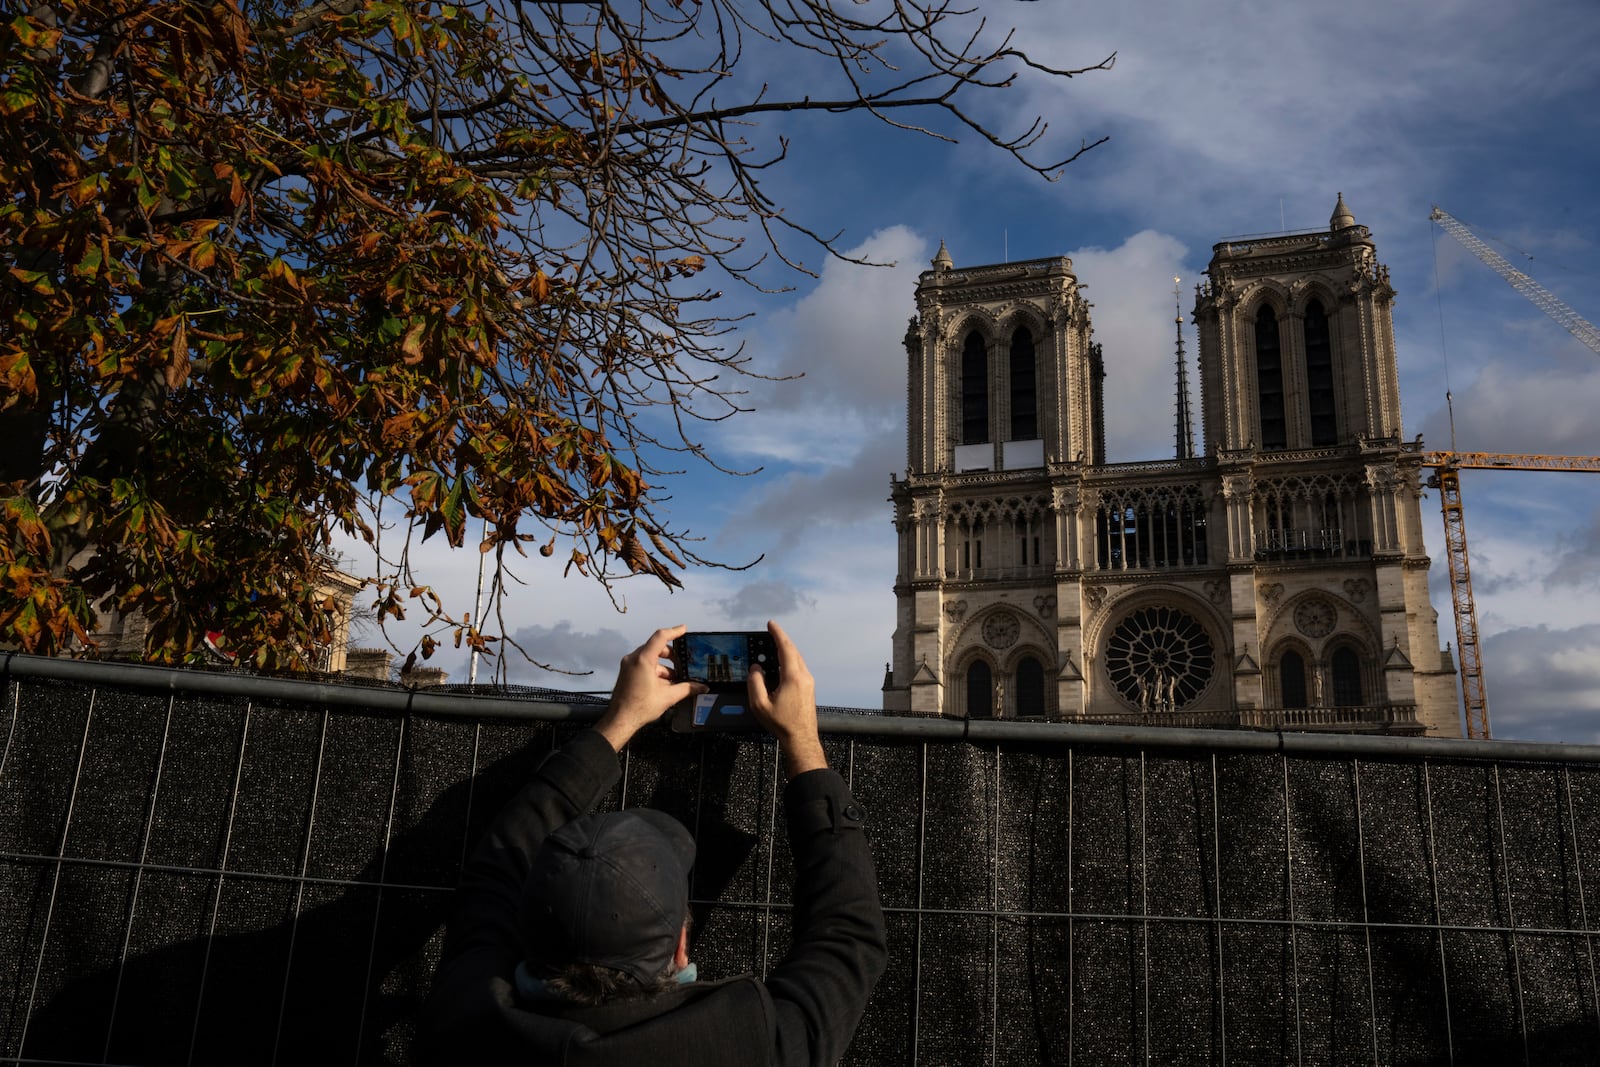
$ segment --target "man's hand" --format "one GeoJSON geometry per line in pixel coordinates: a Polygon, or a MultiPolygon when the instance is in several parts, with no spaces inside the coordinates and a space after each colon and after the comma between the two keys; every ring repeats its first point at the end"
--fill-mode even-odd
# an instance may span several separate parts
{"type": "Polygon", "coordinates": [[[766,730],[778,739],[785,756],[786,774],[791,778],[810,770],[826,768],[827,762],[819,739],[814,692],[814,680],[798,650],[780,626],[769,621],[767,628],[774,640],[778,655],[780,683],[776,691],[769,694],[761,667],[752,664],[747,686],[749,704],[766,730]]]}
{"type": "Polygon", "coordinates": [[[684,624],[655,631],[646,642],[623,658],[607,711],[594,726],[619,753],[640,728],[658,719],[675,704],[706,688],[702,685],[688,682],[673,683],[671,669],[662,663],[662,659],[670,659],[673,640],[687,631],[684,624]]]}

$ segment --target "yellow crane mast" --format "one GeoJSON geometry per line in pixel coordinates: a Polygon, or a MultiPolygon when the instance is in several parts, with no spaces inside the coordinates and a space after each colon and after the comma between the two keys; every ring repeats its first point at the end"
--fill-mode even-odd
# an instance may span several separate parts
{"type": "Polygon", "coordinates": [[[1439,451],[1424,453],[1421,465],[1434,469],[1437,475],[1427,483],[1440,491],[1447,559],[1455,619],[1467,737],[1487,740],[1490,735],[1488,703],[1483,677],[1476,613],[1471,584],[1466,534],[1458,474],[1461,469],[1600,472],[1600,456],[1558,456],[1529,454],[1439,451]]]}

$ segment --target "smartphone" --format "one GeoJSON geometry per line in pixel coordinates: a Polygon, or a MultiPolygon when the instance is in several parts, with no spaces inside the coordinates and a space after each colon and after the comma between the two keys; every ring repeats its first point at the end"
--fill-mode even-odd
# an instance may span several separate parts
{"type": "Polygon", "coordinates": [[[712,730],[755,730],[761,727],[747,707],[747,683],[752,667],[759,667],[769,691],[779,685],[779,667],[776,647],[769,632],[689,632],[675,639],[672,648],[673,680],[699,682],[709,687],[707,692],[693,696],[674,712],[672,728],[679,731],[712,730]]]}
{"type": "Polygon", "coordinates": [[[688,632],[674,639],[672,651],[675,681],[691,681],[706,684],[714,691],[744,693],[752,666],[759,666],[770,691],[778,685],[778,665],[776,649],[770,634],[764,631],[751,632],[688,632]]]}

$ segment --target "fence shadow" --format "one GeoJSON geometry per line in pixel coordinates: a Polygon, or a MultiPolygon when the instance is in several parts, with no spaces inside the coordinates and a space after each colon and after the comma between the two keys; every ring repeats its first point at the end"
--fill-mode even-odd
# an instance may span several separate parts
{"type": "MultiPolygon", "coordinates": [[[[134,911],[165,930],[182,928],[188,920],[205,931],[158,945],[66,981],[29,1019],[21,1054],[26,1059],[90,1063],[404,1063],[440,946],[452,899],[447,879],[436,885],[395,884],[390,872],[438,870],[441,858],[458,861],[466,841],[475,840],[495,810],[517,791],[553,740],[554,730],[534,726],[519,748],[444,789],[413,823],[392,836],[386,849],[369,856],[350,878],[337,882],[154,870],[114,871],[109,881],[128,881],[118,912],[134,911]],[[281,918],[261,928],[253,927],[274,914],[281,918]]],[[[697,928],[712,926],[709,904],[721,898],[756,846],[756,834],[724,821],[724,806],[738,753],[733,743],[699,745],[677,740],[630,756],[634,782],[629,800],[677,813],[697,812],[700,853],[696,876],[697,928]],[[680,761],[695,749],[696,781],[713,800],[697,805],[682,774],[660,773],[655,764],[680,761]]],[[[62,915],[60,886],[43,965],[71,966],[117,948],[86,943],[100,933],[122,935],[91,916],[62,915]]],[[[40,864],[32,924],[39,923],[54,874],[52,865],[40,864]]],[[[105,875],[69,859],[63,863],[64,877],[105,875]]],[[[21,1007],[26,990],[17,989],[10,1002],[21,1007]]],[[[619,803],[619,788],[604,806],[619,803]]]]}

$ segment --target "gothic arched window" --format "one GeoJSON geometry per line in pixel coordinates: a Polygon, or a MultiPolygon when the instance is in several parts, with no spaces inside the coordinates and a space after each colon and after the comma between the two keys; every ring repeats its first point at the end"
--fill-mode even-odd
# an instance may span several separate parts
{"type": "Polygon", "coordinates": [[[1342,645],[1332,653],[1331,662],[1333,705],[1341,708],[1365,705],[1360,658],[1354,649],[1342,645]]]}
{"type": "Polygon", "coordinates": [[[1126,490],[1105,494],[1096,515],[1096,558],[1100,569],[1121,569],[1205,565],[1207,561],[1207,509],[1198,489],[1191,485],[1126,490]]]}
{"type": "Polygon", "coordinates": [[[1307,307],[1304,318],[1304,331],[1308,396],[1311,428],[1311,446],[1318,447],[1335,445],[1337,439],[1336,416],[1336,396],[1328,319],[1320,301],[1314,300],[1307,307]]]}
{"type": "Polygon", "coordinates": [[[1305,663],[1298,651],[1290,650],[1283,653],[1279,663],[1279,676],[1281,699],[1281,706],[1285,708],[1303,708],[1307,706],[1307,693],[1305,663]]]}
{"type": "Polygon", "coordinates": [[[988,396],[988,370],[987,347],[981,333],[974,331],[968,335],[964,344],[961,361],[961,399],[962,429],[961,444],[966,445],[989,443],[988,396]]]}
{"type": "Polygon", "coordinates": [[[974,661],[967,670],[966,683],[966,715],[970,718],[984,718],[991,717],[993,712],[993,677],[991,668],[986,661],[980,659],[974,661]]]}
{"type": "Polygon", "coordinates": [[[1015,701],[1017,716],[1043,716],[1046,712],[1044,674],[1043,667],[1038,659],[1028,656],[1021,660],[1016,669],[1015,682],[1015,701]]]}
{"type": "Polygon", "coordinates": [[[1009,361],[1011,413],[1011,440],[1032,440],[1038,438],[1037,415],[1035,345],[1028,327],[1019,327],[1012,336],[1009,361]]]}
{"type": "Polygon", "coordinates": [[[1257,314],[1255,328],[1256,369],[1260,412],[1261,448],[1266,449],[1283,449],[1287,447],[1283,374],[1277,316],[1270,305],[1263,305],[1257,314]]]}

